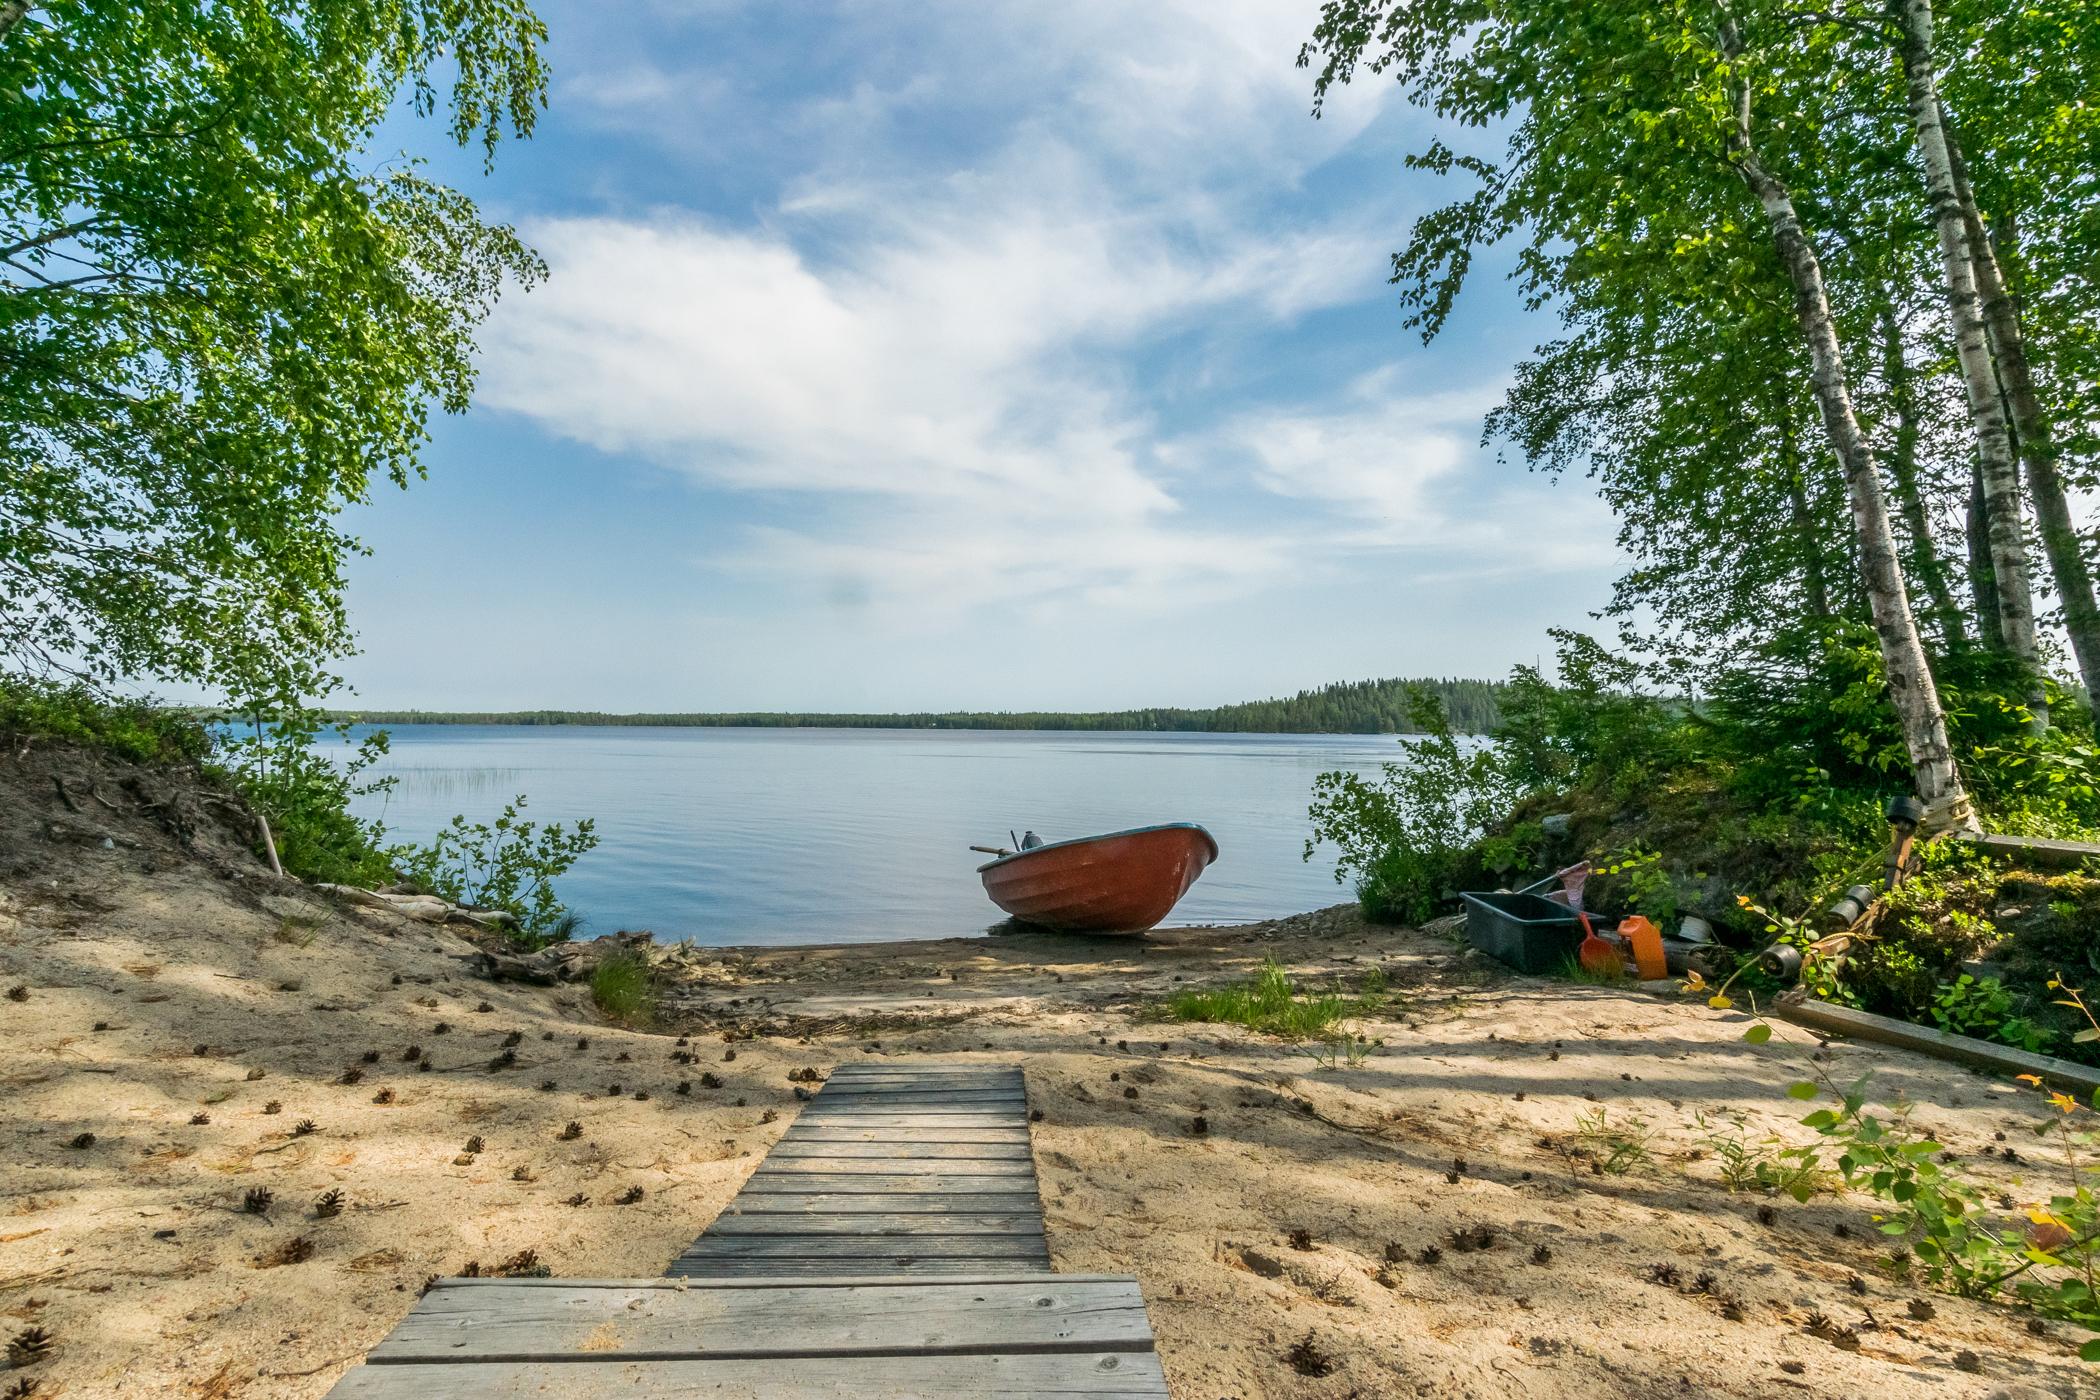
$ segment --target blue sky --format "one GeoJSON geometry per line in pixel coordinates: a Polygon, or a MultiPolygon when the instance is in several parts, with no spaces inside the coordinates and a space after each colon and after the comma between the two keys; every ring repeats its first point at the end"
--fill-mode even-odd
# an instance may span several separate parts
{"type": "Polygon", "coordinates": [[[1068,708],[1229,702],[1378,674],[1500,674],[1603,602],[1617,565],[1610,520],[1582,481],[1543,481],[1477,445],[1480,418],[1550,321],[1525,314],[1490,269],[1431,348],[1405,329],[1385,274],[1413,216],[1459,191],[1400,164],[1429,126],[1379,82],[1342,93],[1317,123],[1295,54],[1317,6],[1273,0],[1033,0],[775,5],[728,0],[544,3],[554,80],[538,134],[502,150],[494,175],[408,122],[387,131],[526,234],[553,269],[543,286],[508,298],[483,332],[477,406],[436,426],[427,481],[352,514],[374,556],[354,563],[349,601],[364,651],[343,668],[363,703],[383,707],[686,709],[1068,708]]]}

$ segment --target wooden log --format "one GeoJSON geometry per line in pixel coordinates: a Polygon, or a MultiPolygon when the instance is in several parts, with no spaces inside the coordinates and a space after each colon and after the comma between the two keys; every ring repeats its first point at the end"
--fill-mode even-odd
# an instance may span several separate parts
{"type": "Polygon", "coordinates": [[[1965,834],[1957,832],[1956,837],[1989,854],[2048,869],[2073,870],[2088,861],[2100,860],[2100,844],[1984,833],[1965,834]]]}
{"type": "Polygon", "coordinates": [[[1824,1002],[1811,1000],[1795,1003],[1776,1002],[1771,1011],[1783,1019],[1824,1032],[1894,1046],[2011,1077],[2026,1074],[2036,1075],[2054,1087],[2077,1090],[2083,1097],[2100,1088],[2100,1069],[1824,1002]]]}

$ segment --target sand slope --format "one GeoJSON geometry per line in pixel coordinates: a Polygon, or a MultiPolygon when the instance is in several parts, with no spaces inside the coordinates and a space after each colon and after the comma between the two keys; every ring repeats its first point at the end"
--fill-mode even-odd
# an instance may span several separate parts
{"type": "MultiPolygon", "coordinates": [[[[198,814],[185,841],[103,773],[104,803],[57,804],[40,750],[0,770],[0,989],[24,986],[27,1001],[0,1000],[0,1333],[41,1325],[55,1340],[49,1359],[0,1380],[38,1379],[40,1396],[317,1397],[407,1310],[427,1276],[498,1267],[528,1249],[557,1276],[653,1275],[725,1204],[797,1108],[789,1070],[888,1057],[972,1059],[1026,1068],[1053,1253],[1059,1269],[1138,1274],[1177,1397],[2086,1395],[2100,1387],[2067,1328],[2031,1334],[2016,1311],[1935,1296],[1929,1321],[1909,1315],[1915,1293],[1879,1273],[1865,1204],[1722,1192],[1693,1115],[1800,1136],[1784,1091],[1815,1042],[1786,1028],[1765,1048],[1741,1042],[1742,1019],[1628,993],[1507,978],[1444,940],[1364,926],[1346,908],[1250,928],[1175,932],[1139,942],[1015,937],[880,947],[695,953],[671,961],[673,1025],[649,1035],[601,1025],[581,991],[490,984],[471,975],[469,944],[447,932],[329,904],[259,873],[237,834],[198,814]],[[1315,983],[1382,968],[1401,1000],[1359,1029],[1386,1042],[1358,1067],[1322,1068],[1304,1050],[1234,1029],[1158,1022],[1151,1008],[1174,987],[1246,974],[1271,955],[1315,983]],[[1648,1159],[1625,1174],[1594,1174],[1576,1127],[1597,1110],[1648,1123],[1648,1159]],[[1806,1329],[1816,1312],[1853,1331],[1846,1350],[1806,1329]],[[251,1188],[274,1194],[266,1215],[242,1210],[251,1188]],[[317,1219],[316,1199],[342,1190],[342,1213],[317,1219]],[[514,1033],[516,1065],[494,1065],[514,1033]]],[[[1903,1055],[1834,1047],[1830,1068],[1921,1099],[1920,1119],[1971,1162],[2026,1138],[2036,1101],[2013,1087],[1903,1055]]],[[[1987,1170],[2023,1199],[2046,1189],[2041,1168],[1993,1159],[1987,1170]]]]}

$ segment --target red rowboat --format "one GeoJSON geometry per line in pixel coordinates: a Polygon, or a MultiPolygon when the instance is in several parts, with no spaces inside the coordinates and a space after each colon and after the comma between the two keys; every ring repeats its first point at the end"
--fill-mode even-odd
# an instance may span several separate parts
{"type": "Polygon", "coordinates": [[[1160,923],[1218,853],[1217,843],[1201,826],[1191,823],[1171,823],[1102,835],[1023,847],[1018,853],[991,847],[1000,857],[978,868],[991,901],[1018,920],[1061,931],[1101,933],[1139,933],[1160,923]]]}

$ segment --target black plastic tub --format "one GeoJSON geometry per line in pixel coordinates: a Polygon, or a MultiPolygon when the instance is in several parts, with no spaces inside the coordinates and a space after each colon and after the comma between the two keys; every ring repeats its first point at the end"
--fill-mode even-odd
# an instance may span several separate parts
{"type": "Polygon", "coordinates": [[[1466,892],[1460,895],[1467,908],[1466,930],[1471,943],[1485,953],[1527,974],[1557,973],[1570,958],[1577,955],[1583,932],[1574,912],[1568,906],[1534,894],[1466,892]]]}

